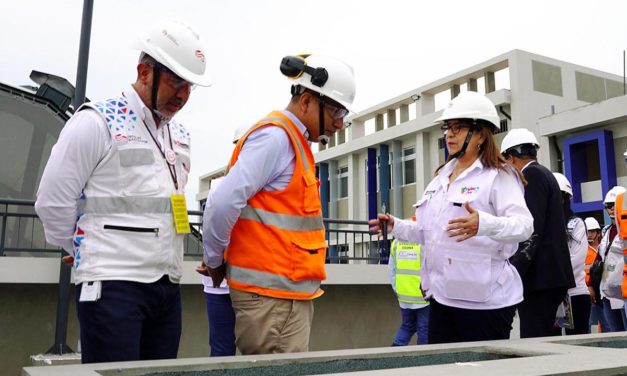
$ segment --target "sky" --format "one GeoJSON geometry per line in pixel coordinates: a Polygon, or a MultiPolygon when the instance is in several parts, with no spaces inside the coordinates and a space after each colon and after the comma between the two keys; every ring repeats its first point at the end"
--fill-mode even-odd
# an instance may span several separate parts
{"type": "MultiPolygon", "coordinates": [[[[290,82],[278,71],[281,57],[301,53],[318,53],[338,57],[354,67],[358,91],[353,105],[357,111],[368,108],[386,100],[514,49],[519,49],[616,74],[623,75],[623,52],[627,47],[627,0],[568,1],[414,0],[316,0],[94,0],[93,18],[86,92],[91,101],[117,95],[135,80],[138,51],[131,49],[135,35],[149,25],[172,19],[179,19],[193,26],[205,41],[208,68],[213,79],[212,87],[194,89],[188,103],[176,117],[190,131],[192,138],[192,168],[187,189],[188,206],[194,210],[199,177],[226,165],[232,151],[231,140],[236,128],[250,124],[273,110],[283,108],[288,104],[290,82]]],[[[0,82],[16,86],[30,84],[29,73],[36,70],[64,77],[75,85],[83,0],[3,0],[0,16],[0,82]]]]}

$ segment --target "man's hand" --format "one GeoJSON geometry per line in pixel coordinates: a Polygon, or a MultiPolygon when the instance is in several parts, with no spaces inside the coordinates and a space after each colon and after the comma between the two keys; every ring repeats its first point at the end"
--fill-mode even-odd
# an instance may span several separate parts
{"type": "Polygon", "coordinates": [[[200,266],[196,267],[196,272],[205,276],[210,276],[208,269],[209,269],[204,262],[205,261],[202,261],[200,266]]]}
{"type": "Polygon", "coordinates": [[[588,286],[589,293],[590,299],[591,304],[596,304],[596,294],[594,288],[590,286],[588,286]]]}
{"type": "Polygon", "coordinates": [[[70,255],[66,255],[68,256],[63,256],[61,260],[69,267],[73,267],[74,261],[74,257],[70,255]]]}
{"type": "Polygon", "coordinates": [[[476,235],[478,231],[479,223],[479,213],[475,209],[470,206],[469,202],[464,203],[464,207],[469,213],[469,215],[463,217],[459,217],[449,220],[449,225],[447,228],[450,237],[458,237],[455,241],[460,242],[466,240],[476,235]]]}
{"type": "Polygon", "coordinates": [[[220,287],[221,284],[225,277],[225,263],[216,268],[211,268],[207,266],[203,261],[200,266],[195,269],[200,274],[211,277],[213,283],[213,287],[216,288],[220,287]]]}

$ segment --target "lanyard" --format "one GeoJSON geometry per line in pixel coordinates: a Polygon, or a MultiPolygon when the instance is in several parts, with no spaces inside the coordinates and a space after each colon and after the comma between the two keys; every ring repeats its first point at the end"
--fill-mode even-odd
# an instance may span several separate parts
{"type": "MultiPolygon", "coordinates": [[[[168,161],[164,152],[157,141],[145,122],[143,122],[148,132],[156,146],[163,158],[168,168],[176,190],[178,191],[178,184],[176,170],[175,166],[168,161]]],[[[173,153],[173,148],[170,131],[169,124],[166,124],[166,128],[168,132],[168,138],[170,146],[170,149],[173,153]]]]}

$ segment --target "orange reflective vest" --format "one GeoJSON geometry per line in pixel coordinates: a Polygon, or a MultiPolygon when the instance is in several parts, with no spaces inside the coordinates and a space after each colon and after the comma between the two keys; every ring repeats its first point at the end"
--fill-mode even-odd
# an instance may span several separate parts
{"type": "Polygon", "coordinates": [[[275,191],[261,190],[248,200],[231,232],[230,242],[225,252],[225,258],[227,265],[227,280],[230,287],[240,290],[265,296],[285,299],[308,300],[313,299],[323,294],[319,284],[326,278],[325,268],[326,246],[321,204],[319,194],[319,182],[315,175],[314,157],[305,138],[294,123],[280,111],[274,111],[251,128],[237,143],[229,164],[230,169],[235,165],[245,141],[252,131],[265,126],[277,126],[283,129],[289,137],[295,153],[294,173],[285,190],[275,191]]]}
{"type": "MultiPolygon", "coordinates": [[[[618,228],[619,233],[617,235],[622,241],[624,261],[627,261],[627,202],[625,199],[625,193],[622,193],[616,196],[615,209],[615,218],[618,228]]],[[[627,262],[624,262],[623,271],[623,278],[621,287],[622,289],[622,294],[623,298],[627,298],[627,262]]]]}
{"type": "Polygon", "coordinates": [[[598,253],[596,249],[595,249],[590,245],[588,245],[587,254],[585,260],[584,268],[585,274],[585,282],[587,286],[590,286],[590,269],[596,258],[598,253]]]}

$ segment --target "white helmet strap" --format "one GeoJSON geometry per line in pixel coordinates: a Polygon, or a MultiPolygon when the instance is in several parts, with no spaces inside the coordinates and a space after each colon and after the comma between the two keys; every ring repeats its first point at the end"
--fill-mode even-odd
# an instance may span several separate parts
{"type": "Polygon", "coordinates": [[[157,109],[157,100],[159,85],[159,81],[162,70],[167,69],[167,68],[157,61],[154,61],[153,65],[153,75],[151,95],[151,106],[150,110],[151,110],[153,114],[163,121],[169,122],[172,118],[165,115],[157,109]]]}
{"type": "Polygon", "coordinates": [[[470,127],[468,132],[461,149],[457,152],[450,156],[451,160],[453,158],[460,158],[464,156],[467,149],[469,143],[472,137],[477,126],[476,119],[475,121],[473,118],[471,127],[470,127]]]}

